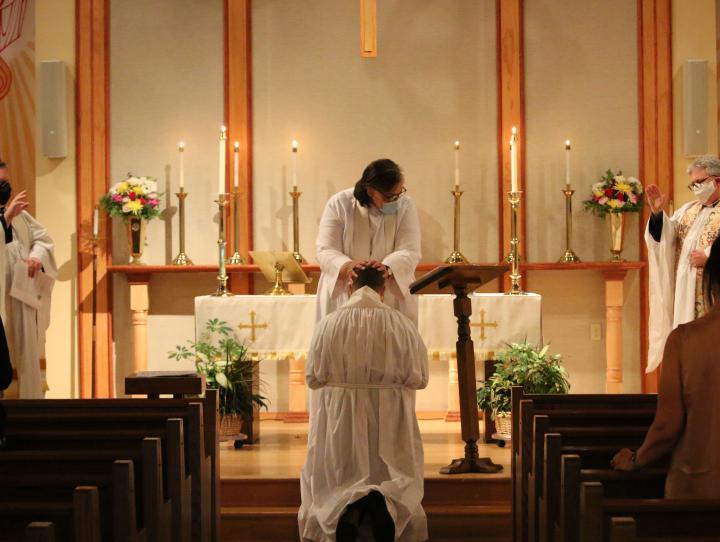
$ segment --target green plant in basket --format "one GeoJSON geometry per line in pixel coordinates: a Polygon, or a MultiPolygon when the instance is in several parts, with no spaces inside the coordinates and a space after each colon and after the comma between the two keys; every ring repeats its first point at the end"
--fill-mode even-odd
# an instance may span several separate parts
{"type": "Polygon", "coordinates": [[[267,398],[256,391],[254,385],[257,375],[259,362],[251,360],[246,346],[238,340],[229,324],[219,319],[210,319],[206,324],[205,330],[197,341],[188,341],[188,345],[178,345],[175,350],[168,352],[168,358],[178,360],[194,360],[197,372],[205,376],[206,388],[217,389],[219,393],[219,409],[222,416],[236,414],[242,415],[245,420],[252,417],[254,405],[267,409],[267,398]]]}
{"type": "Polygon", "coordinates": [[[494,373],[485,381],[480,382],[481,386],[477,389],[477,398],[479,409],[490,410],[494,418],[501,413],[509,413],[511,409],[511,390],[513,386],[522,386],[525,392],[529,394],[561,394],[568,393],[570,387],[565,369],[561,365],[562,358],[560,354],[548,355],[549,344],[541,349],[526,343],[512,343],[504,350],[498,353],[494,373]]]}

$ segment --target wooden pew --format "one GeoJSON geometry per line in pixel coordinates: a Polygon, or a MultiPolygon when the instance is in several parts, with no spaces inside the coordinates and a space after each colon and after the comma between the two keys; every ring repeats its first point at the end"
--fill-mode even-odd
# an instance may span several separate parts
{"type": "MultiPolygon", "coordinates": [[[[96,487],[80,486],[75,489],[73,496],[73,506],[74,542],[101,542],[101,529],[98,491],[96,487]]],[[[52,522],[32,522],[25,528],[25,542],[56,542],[55,527],[52,522]]]]}
{"type": "Polygon", "coordinates": [[[668,536],[664,535],[656,536],[640,536],[637,523],[635,519],[630,517],[612,517],[610,525],[610,534],[609,538],[610,542],[718,542],[719,536],[715,535],[707,536],[701,535],[697,536],[686,534],[681,534],[677,536],[668,536]]]}
{"type": "MultiPolygon", "coordinates": [[[[720,500],[635,499],[617,498],[608,498],[604,493],[603,483],[598,482],[584,482],[581,487],[580,542],[610,542],[612,518],[632,518],[635,523],[634,534],[644,541],[646,537],[680,537],[684,540],[691,540],[695,537],[704,537],[716,540],[720,540],[720,500]]],[[[622,523],[627,525],[627,519],[622,523]]]]}
{"type": "MultiPolygon", "coordinates": [[[[114,400],[50,400],[36,401],[28,400],[14,401],[5,405],[10,429],[14,424],[23,426],[13,436],[13,441],[23,446],[22,435],[27,441],[38,440],[37,427],[47,426],[43,438],[70,438],[75,443],[83,437],[74,430],[78,423],[95,424],[96,433],[94,437],[104,444],[114,445],[146,433],[152,436],[166,437],[168,433],[161,425],[167,418],[176,417],[182,419],[188,429],[184,438],[187,463],[192,485],[191,500],[193,513],[192,530],[192,540],[211,540],[217,538],[215,534],[219,520],[219,485],[217,415],[217,392],[209,389],[204,399],[160,399],[151,401],[138,399],[114,400]],[[98,423],[107,429],[98,428],[98,423]]],[[[178,517],[177,500],[173,500],[174,517],[178,517]]],[[[169,493],[183,492],[178,488],[169,487],[169,493]]],[[[170,487],[176,481],[177,477],[168,479],[170,487]]],[[[187,483],[186,479],[178,481],[179,486],[187,483]]],[[[190,529],[181,529],[181,533],[187,533],[190,529]]]]}
{"type": "MultiPolygon", "coordinates": [[[[513,495],[513,541],[537,540],[540,532],[536,527],[530,528],[530,521],[535,522],[539,512],[534,505],[535,499],[530,499],[530,484],[531,476],[534,483],[533,492],[540,498],[543,474],[533,471],[533,454],[536,453],[538,458],[542,457],[544,441],[534,442],[535,415],[545,415],[559,420],[571,427],[583,425],[589,427],[607,422],[609,412],[620,412],[622,416],[634,416],[649,419],[653,416],[657,398],[653,395],[601,395],[579,394],[557,395],[527,395],[523,393],[522,388],[516,387],[512,389],[512,418],[513,428],[512,451],[513,495]]],[[[587,436],[592,439],[591,431],[587,436]]]]}
{"type": "Polygon", "coordinates": [[[56,542],[54,524],[51,522],[32,522],[27,527],[25,531],[25,542],[56,542]]]}

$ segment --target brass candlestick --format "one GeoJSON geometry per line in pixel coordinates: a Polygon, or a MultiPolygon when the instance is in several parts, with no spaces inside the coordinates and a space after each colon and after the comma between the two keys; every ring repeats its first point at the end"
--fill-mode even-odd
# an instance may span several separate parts
{"type": "Polygon", "coordinates": [[[293,258],[300,264],[305,263],[305,258],[299,253],[299,199],[302,193],[295,189],[289,193],[293,199],[293,258]]]}
{"type": "Polygon", "coordinates": [[[464,192],[460,190],[458,186],[450,192],[454,198],[454,234],[453,251],[449,257],[445,261],[445,263],[454,264],[468,264],[468,260],[464,256],[459,250],[459,225],[460,199],[464,192]]]}
{"type": "Polygon", "coordinates": [[[571,248],[572,226],[572,197],[575,191],[571,189],[569,185],[562,191],[566,199],[565,205],[566,217],[566,249],[563,255],[559,260],[559,263],[576,263],[581,261],[571,248]]]}
{"type": "Polygon", "coordinates": [[[239,210],[240,191],[236,188],[232,191],[233,203],[234,241],[234,250],[233,254],[226,263],[236,265],[243,264],[244,260],[239,251],[239,237],[240,233],[239,210]]]}
{"type": "Polygon", "coordinates": [[[517,223],[517,218],[521,200],[522,191],[512,192],[508,192],[508,197],[511,207],[511,244],[510,253],[506,259],[511,265],[511,287],[509,292],[506,292],[506,295],[526,295],[523,291],[520,283],[522,276],[520,270],[520,264],[519,243],[517,223]]]}
{"type": "Polygon", "coordinates": [[[181,186],[177,195],[179,202],[179,252],[173,261],[173,265],[179,265],[184,266],[189,265],[193,265],[193,263],[185,252],[185,200],[188,195],[181,186]]]}
{"type": "Polygon", "coordinates": [[[282,279],[282,274],[284,267],[281,263],[275,263],[275,283],[271,289],[266,295],[277,296],[284,296],[291,295],[293,294],[286,289],[282,279]]]}
{"type": "Polygon", "coordinates": [[[216,291],[213,295],[219,297],[228,297],[233,295],[227,287],[228,276],[226,272],[226,260],[225,256],[226,252],[226,219],[225,215],[227,204],[227,194],[219,194],[217,202],[219,210],[219,231],[217,245],[218,243],[218,252],[219,270],[217,278],[218,283],[216,291]]]}

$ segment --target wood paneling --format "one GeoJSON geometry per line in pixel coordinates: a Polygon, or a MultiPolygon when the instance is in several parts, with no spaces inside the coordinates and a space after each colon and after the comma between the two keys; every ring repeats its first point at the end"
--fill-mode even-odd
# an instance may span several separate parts
{"type": "MultiPolygon", "coordinates": [[[[672,83],[671,0],[638,0],[638,31],[640,143],[640,177],[645,184],[656,184],[673,200],[673,160],[672,83]]],[[[646,267],[641,274],[641,364],[643,392],[657,392],[657,372],[646,376],[648,340],[648,272],[646,267]]],[[[640,230],[641,259],[647,260],[647,252],[644,241],[644,228],[640,230]]],[[[641,225],[647,221],[649,213],[647,206],[642,213],[641,225]]]]}
{"type": "Polygon", "coordinates": [[[107,188],[109,163],[108,144],[108,5],[107,0],[76,0],[77,116],[77,172],[76,177],[77,199],[78,295],[79,389],[81,397],[111,397],[114,393],[114,377],[112,353],[111,278],[107,271],[111,256],[110,221],[101,220],[97,262],[97,277],[93,282],[91,237],[93,211],[96,203],[107,188]],[[97,312],[95,330],[93,325],[92,302],[93,290],[96,296],[97,312]],[[93,358],[97,364],[93,372],[93,358]]]}
{"type": "MultiPolygon", "coordinates": [[[[226,0],[225,27],[226,52],[225,57],[225,111],[230,141],[240,141],[240,157],[239,190],[241,194],[239,207],[240,229],[239,250],[245,260],[249,261],[248,251],[252,249],[253,241],[252,154],[252,83],[251,22],[251,0],[226,0]]],[[[230,289],[236,293],[252,293],[252,280],[250,275],[232,274],[230,282],[230,289]]],[[[233,212],[231,206],[228,223],[229,247],[234,247],[233,212]]],[[[232,152],[227,161],[228,177],[228,188],[232,186],[232,152]]],[[[228,254],[232,254],[229,248],[228,254]]]]}
{"type": "MultiPolygon", "coordinates": [[[[519,136],[518,159],[518,182],[520,191],[525,191],[525,133],[524,126],[525,114],[524,107],[523,0],[496,0],[497,30],[498,132],[498,197],[500,224],[499,231],[499,260],[505,258],[510,253],[510,208],[507,195],[510,189],[510,154],[509,143],[512,126],[517,127],[519,136]]],[[[525,209],[526,195],[523,194],[518,220],[521,262],[526,260],[525,209]]],[[[510,279],[506,277],[507,287],[510,279]]]]}

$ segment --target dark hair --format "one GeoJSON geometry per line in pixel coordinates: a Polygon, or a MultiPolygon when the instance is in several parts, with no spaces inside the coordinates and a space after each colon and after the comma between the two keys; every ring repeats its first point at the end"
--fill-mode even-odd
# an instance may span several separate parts
{"type": "Polygon", "coordinates": [[[354,190],[354,196],[361,205],[367,207],[373,202],[367,192],[368,186],[382,192],[389,193],[403,179],[403,175],[399,166],[393,161],[389,159],[379,159],[370,163],[364,170],[361,178],[356,184],[354,190]]]}
{"type": "Polygon", "coordinates": [[[12,187],[10,183],[6,180],[0,180],[0,206],[5,206],[8,202],[11,196],[12,192],[12,187]]]}
{"type": "Polygon", "coordinates": [[[6,161],[5,163],[1,158],[0,160],[0,169],[5,168],[7,167],[6,161]]]}
{"type": "Polygon", "coordinates": [[[706,307],[712,307],[716,301],[720,300],[715,298],[720,296],[720,236],[713,242],[709,257],[705,265],[703,273],[703,290],[706,295],[706,307]]]}
{"type": "Polygon", "coordinates": [[[353,280],[353,290],[356,290],[366,286],[378,292],[385,286],[385,280],[384,273],[380,270],[374,267],[369,266],[364,268],[357,268],[355,271],[357,276],[353,280]]]}

